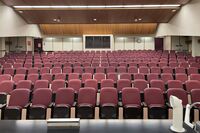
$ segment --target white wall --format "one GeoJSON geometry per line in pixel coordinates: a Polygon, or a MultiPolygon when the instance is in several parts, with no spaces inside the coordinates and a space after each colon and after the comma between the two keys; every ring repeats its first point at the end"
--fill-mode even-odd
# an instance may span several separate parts
{"type": "Polygon", "coordinates": [[[41,37],[41,34],[39,29],[37,25],[33,24],[27,24],[13,9],[7,6],[0,2],[0,37],[5,37],[22,36],[28,36],[37,37],[41,37]]]}
{"type": "Polygon", "coordinates": [[[43,41],[44,41],[43,43],[43,47],[44,51],[69,51],[73,50],[75,51],[79,51],[83,50],[83,41],[82,37],[78,36],[80,37],[45,37],[43,41]]]}
{"type": "Polygon", "coordinates": [[[166,36],[170,35],[175,36],[200,36],[200,0],[191,0],[191,2],[182,7],[182,8],[172,19],[169,23],[164,23],[159,25],[156,36],[166,36]]]}
{"type": "Polygon", "coordinates": [[[116,37],[111,36],[111,48],[109,49],[85,49],[84,40],[84,36],[77,36],[75,37],[46,37],[44,38],[43,47],[44,51],[69,51],[73,50],[73,51],[92,50],[153,50],[155,49],[154,38],[155,37],[143,37],[125,36],[114,36],[116,37]]]}

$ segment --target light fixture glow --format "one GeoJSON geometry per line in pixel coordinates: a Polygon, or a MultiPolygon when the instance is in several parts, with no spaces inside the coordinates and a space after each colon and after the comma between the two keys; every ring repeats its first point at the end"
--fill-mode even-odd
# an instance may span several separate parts
{"type": "Polygon", "coordinates": [[[168,10],[168,8],[172,9],[180,7],[182,5],[176,4],[172,5],[168,4],[170,5],[95,5],[83,6],[79,5],[65,6],[64,5],[58,6],[47,6],[49,5],[43,6],[14,6],[15,9],[52,9],[50,8],[55,9],[153,9],[151,8],[156,9],[160,9],[165,8],[163,9],[167,8],[168,10]]]}

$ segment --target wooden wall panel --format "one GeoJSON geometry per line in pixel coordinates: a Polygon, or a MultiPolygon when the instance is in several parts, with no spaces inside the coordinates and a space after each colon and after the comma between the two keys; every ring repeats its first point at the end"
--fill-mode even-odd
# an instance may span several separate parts
{"type": "Polygon", "coordinates": [[[140,24],[41,24],[39,25],[42,32],[46,35],[74,35],[93,34],[112,34],[117,35],[122,34],[120,35],[143,34],[154,34],[157,28],[157,24],[155,23],[144,23],[140,24]]]}

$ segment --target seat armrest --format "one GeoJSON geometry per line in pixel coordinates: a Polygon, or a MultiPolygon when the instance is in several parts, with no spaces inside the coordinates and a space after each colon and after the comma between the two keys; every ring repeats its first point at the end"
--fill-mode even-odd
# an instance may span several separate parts
{"type": "Polygon", "coordinates": [[[53,102],[49,104],[48,108],[49,108],[53,107],[54,103],[53,102]]]}
{"type": "Polygon", "coordinates": [[[28,103],[23,107],[25,108],[29,108],[31,104],[32,103],[28,103]]]}
{"type": "Polygon", "coordinates": [[[147,104],[144,102],[140,103],[144,106],[142,107],[147,107],[147,104]]]}
{"type": "Polygon", "coordinates": [[[77,102],[74,102],[72,106],[73,107],[77,106],[77,102]]]}
{"type": "Polygon", "coordinates": [[[172,108],[169,102],[166,103],[167,108],[173,109],[172,108]]]}
{"type": "Polygon", "coordinates": [[[124,107],[123,106],[122,102],[118,102],[118,106],[120,107],[124,107]]]}
{"type": "Polygon", "coordinates": [[[4,109],[6,106],[6,104],[0,104],[0,109],[4,109]]]}
{"type": "Polygon", "coordinates": [[[0,95],[6,95],[8,94],[4,92],[0,92],[0,95]]]}

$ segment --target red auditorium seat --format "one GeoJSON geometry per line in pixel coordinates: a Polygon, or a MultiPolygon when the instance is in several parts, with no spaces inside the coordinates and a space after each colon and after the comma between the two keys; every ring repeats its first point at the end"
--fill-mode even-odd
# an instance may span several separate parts
{"type": "Polygon", "coordinates": [[[89,66],[85,67],[84,66],[84,71],[85,73],[89,73],[93,74],[94,72],[94,68],[89,66]]]}
{"type": "Polygon", "coordinates": [[[43,74],[50,73],[50,68],[48,67],[42,67],[40,70],[40,74],[43,74]]]}
{"type": "Polygon", "coordinates": [[[107,73],[107,79],[111,79],[116,83],[118,79],[118,77],[117,73],[107,73]]]}
{"type": "Polygon", "coordinates": [[[79,73],[69,73],[68,77],[68,81],[69,81],[73,79],[79,79],[79,73]]]}
{"type": "Polygon", "coordinates": [[[36,80],[34,86],[34,90],[33,91],[39,88],[48,88],[49,86],[49,81],[47,80],[36,80]]]}
{"type": "Polygon", "coordinates": [[[191,74],[190,76],[190,80],[196,80],[200,81],[200,74],[191,74]]]}
{"type": "Polygon", "coordinates": [[[14,71],[16,71],[12,68],[4,68],[4,74],[8,74],[12,76],[14,76],[14,71]]]}
{"type": "Polygon", "coordinates": [[[73,79],[68,82],[68,87],[73,88],[76,94],[77,92],[78,94],[80,87],[81,89],[81,80],[79,79],[73,79]]]}
{"type": "Polygon", "coordinates": [[[11,75],[7,74],[2,74],[4,75],[0,75],[0,82],[7,80],[11,80],[11,75]]]}
{"type": "Polygon", "coordinates": [[[186,74],[179,73],[175,75],[175,79],[178,80],[179,80],[184,84],[188,79],[188,78],[187,74],[186,74]]]}
{"type": "Polygon", "coordinates": [[[189,75],[194,74],[198,74],[198,68],[194,67],[191,67],[187,68],[187,74],[189,75]]]}
{"type": "Polygon", "coordinates": [[[131,86],[131,81],[127,79],[121,79],[117,80],[117,88],[118,92],[121,92],[123,88],[127,87],[131,87],[132,85],[131,86]]]}
{"type": "Polygon", "coordinates": [[[186,69],[183,67],[176,67],[175,70],[175,74],[186,74],[186,69]]]}
{"type": "Polygon", "coordinates": [[[17,85],[16,88],[17,89],[21,89],[22,88],[26,89],[31,90],[32,86],[32,81],[28,80],[20,80],[17,85]]]}
{"type": "Polygon", "coordinates": [[[28,74],[38,74],[39,70],[39,68],[37,67],[32,67],[34,68],[29,68],[28,70],[28,74]]]}
{"type": "Polygon", "coordinates": [[[150,82],[152,81],[150,80],[158,80],[159,79],[159,75],[156,73],[149,73],[151,74],[147,74],[147,81],[150,82]]]}
{"type": "Polygon", "coordinates": [[[94,117],[95,112],[96,100],[96,92],[95,88],[87,87],[83,88],[82,88],[79,90],[78,99],[76,111],[76,116],[77,118],[86,119],[93,119],[94,117]]]}
{"type": "Polygon", "coordinates": [[[153,88],[157,88],[161,89],[162,92],[165,92],[165,84],[163,80],[151,80],[150,83],[150,87],[153,88]]]}
{"type": "Polygon", "coordinates": [[[65,88],[66,84],[65,86],[65,81],[63,80],[53,80],[51,84],[51,88],[53,93],[57,93],[55,92],[60,88],[65,88]]]}
{"type": "Polygon", "coordinates": [[[94,75],[94,79],[96,79],[99,84],[101,81],[101,80],[106,79],[106,75],[103,73],[95,73],[94,75]]]}
{"type": "Polygon", "coordinates": [[[101,81],[101,88],[108,87],[114,87],[114,81],[111,79],[104,79],[102,80],[101,81]]]}
{"type": "Polygon", "coordinates": [[[168,89],[173,88],[178,88],[183,89],[183,85],[181,81],[179,80],[168,80],[167,84],[168,88],[168,89]]]}
{"type": "Polygon", "coordinates": [[[146,88],[144,91],[144,95],[145,103],[147,104],[148,110],[148,118],[151,119],[167,119],[168,117],[168,112],[166,107],[165,104],[164,96],[162,90],[159,88],[146,88]]]}
{"type": "Polygon", "coordinates": [[[31,90],[23,89],[15,89],[17,90],[13,90],[11,93],[10,99],[8,104],[4,111],[4,119],[16,120],[20,120],[22,115],[21,116],[22,110],[22,109],[27,107],[29,101],[30,91],[31,90]]]}
{"type": "Polygon", "coordinates": [[[25,74],[16,74],[13,78],[14,83],[17,85],[20,80],[25,80],[25,74]]]}
{"type": "Polygon", "coordinates": [[[131,74],[129,73],[121,73],[120,75],[120,79],[125,79],[132,80],[131,74]]]}
{"type": "Polygon", "coordinates": [[[122,97],[123,113],[123,117],[126,119],[142,119],[143,117],[143,109],[141,104],[140,93],[138,89],[139,88],[137,88],[126,87],[122,89],[122,97]]]}
{"type": "Polygon", "coordinates": [[[54,67],[51,69],[51,73],[54,75],[60,73],[62,73],[62,71],[61,67],[54,67]]]}
{"type": "Polygon", "coordinates": [[[200,81],[196,80],[188,80],[188,82],[187,80],[185,84],[186,86],[186,90],[189,92],[191,92],[192,89],[200,89],[200,81]]]}
{"type": "Polygon", "coordinates": [[[70,118],[71,108],[73,106],[74,102],[74,93],[75,93],[73,88],[61,88],[57,90],[55,97],[55,104],[52,111],[52,117],[55,118],[70,118]]]}
{"type": "Polygon", "coordinates": [[[106,88],[102,88],[100,92],[100,118],[103,119],[117,119],[118,117],[118,94],[116,89],[111,87],[104,87],[106,88]]]}
{"type": "Polygon", "coordinates": [[[161,73],[161,78],[166,84],[168,81],[169,80],[173,80],[173,77],[171,73],[163,73],[162,75],[161,73]]]}
{"type": "Polygon", "coordinates": [[[145,88],[149,87],[148,86],[148,82],[145,80],[141,79],[137,79],[133,81],[133,85],[134,87],[139,89],[140,93],[143,93],[145,88]]]}
{"type": "Polygon", "coordinates": [[[32,84],[36,83],[34,82],[39,79],[39,74],[28,74],[27,76],[27,80],[29,80],[33,83],[32,84]]]}
{"type": "Polygon", "coordinates": [[[43,73],[45,74],[41,74],[41,80],[48,80],[50,84],[52,81],[52,74],[48,73],[43,73]]]}
{"type": "Polygon", "coordinates": [[[51,105],[52,97],[52,93],[51,89],[47,88],[38,88],[40,89],[36,89],[33,93],[32,103],[30,107],[29,108],[28,113],[29,111],[28,115],[28,119],[46,119],[46,112],[47,108],[51,105]]]}
{"type": "Polygon", "coordinates": [[[98,91],[98,83],[96,79],[87,79],[85,82],[84,87],[90,87],[95,88],[96,92],[98,91]]]}

